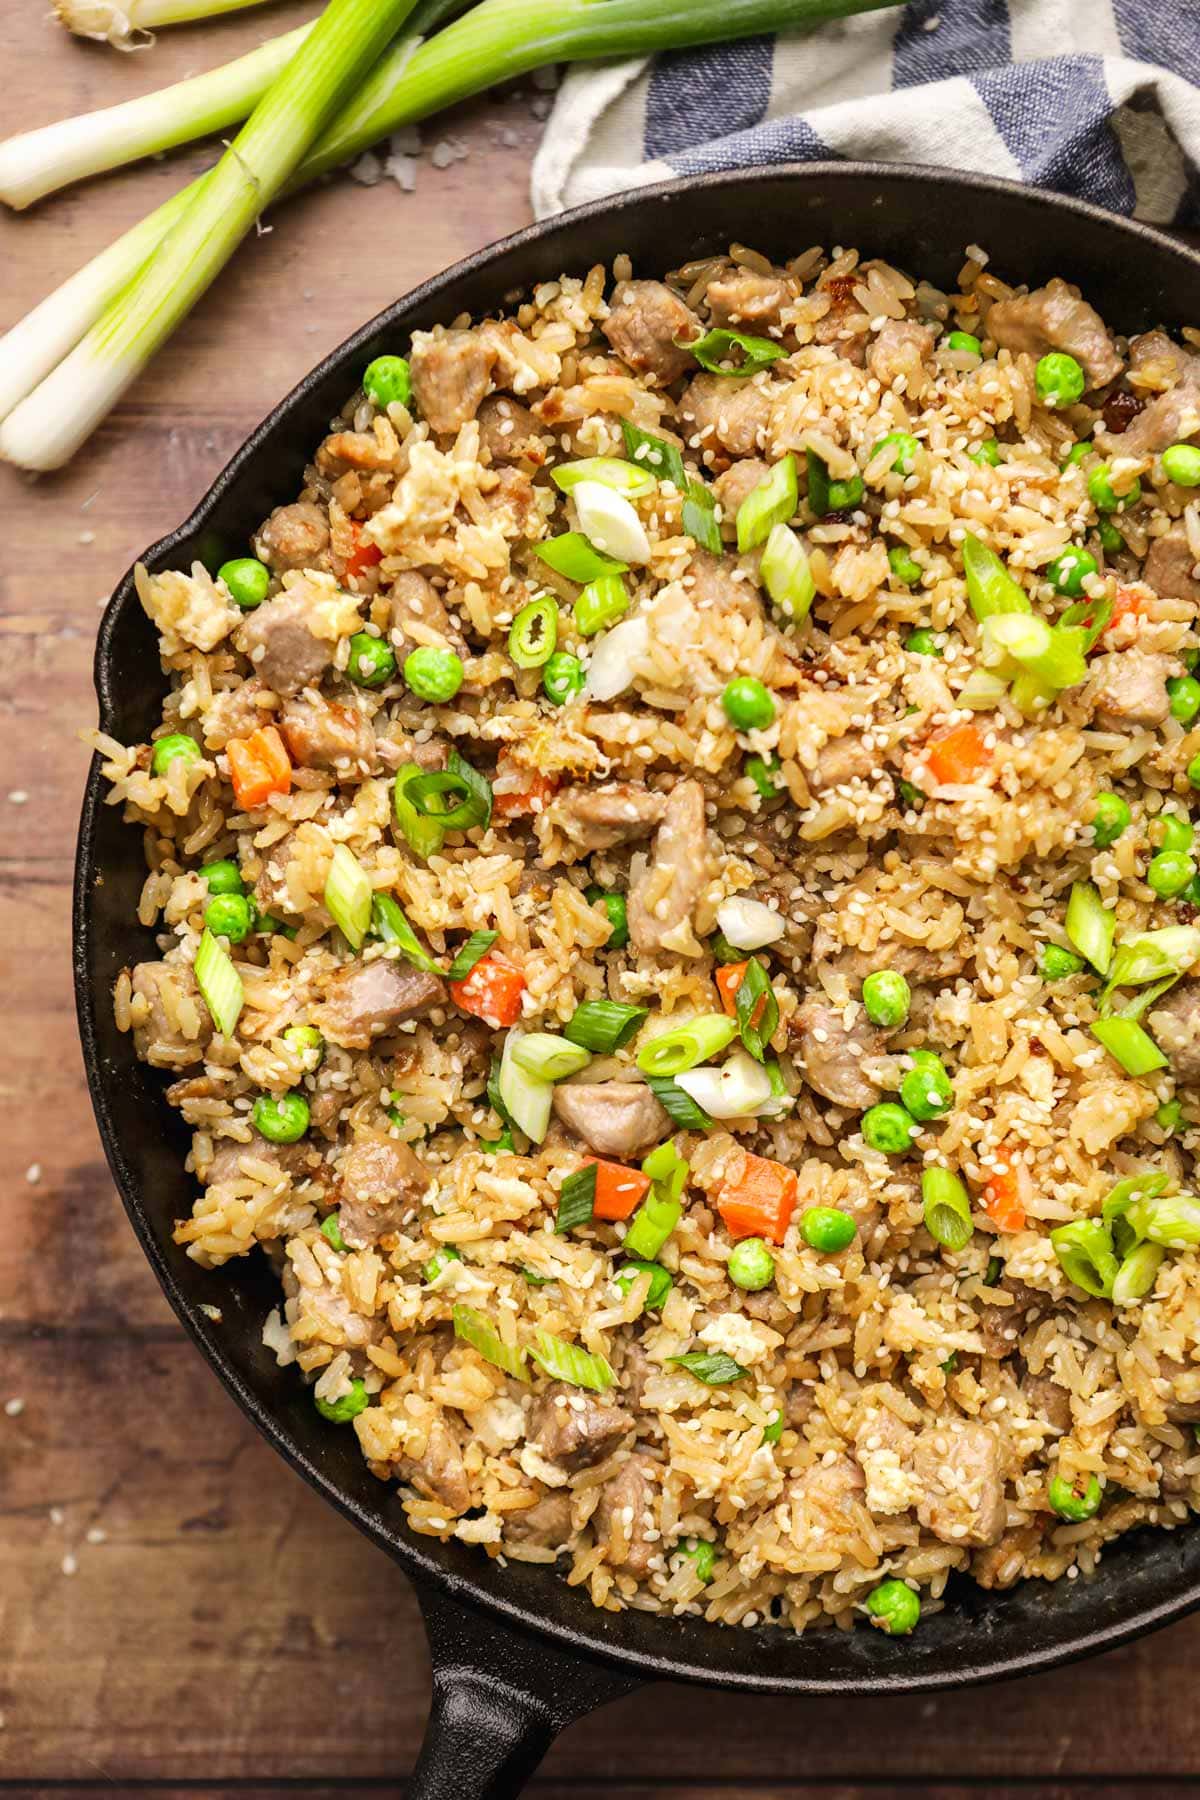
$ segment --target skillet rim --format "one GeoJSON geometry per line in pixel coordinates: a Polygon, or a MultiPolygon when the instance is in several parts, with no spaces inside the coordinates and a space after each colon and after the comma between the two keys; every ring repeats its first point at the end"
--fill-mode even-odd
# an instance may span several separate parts
{"type": "MultiPolygon", "coordinates": [[[[92,992],[91,891],[97,879],[96,826],[104,801],[99,756],[93,756],[83,796],[74,873],[72,961],[78,1021],[93,1111],[110,1170],[141,1247],[180,1323],[228,1391],[267,1441],[315,1490],[416,1579],[470,1609],[590,1660],[596,1659],[648,1678],[670,1678],[752,1692],[816,1695],[920,1692],[1009,1678],[1061,1665],[1129,1641],[1200,1607],[1200,1569],[1167,1597],[1145,1604],[1133,1599],[1130,1612],[1071,1637],[988,1657],[986,1615],[973,1622],[980,1651],[951,1667],[914,1667],[915,1640],[872,1639],[911,1658],[832,1677],[722,1667],[719,1649],[712,1664],[603,1639],[606,1613],[587,1613],[592,1630],[546,1619],[523,1603],[443,1564],[426,1540],[376,1516],[325,1472],[233,1365],[220,1342],[179,1287],[171,1261],[126,1165],[109,1101],[109,1088],[119,1074],[104,1065],[92,992]]],[[[699,175],[628,190],[534,223],[469,255],[402,296],[336,346],[257,424],[185,520],[136,559],[162,567],[176,548],[198,537],[224,497],[253,465],[273,434],[326,378],[354,360],[363,345],[399,320],[454,290],[501,259],[595,219],[626,216],[678,197],[734,188],[749,190],[789,180],[801,184],[870,181],[931,186],[975,197],[1004,196],[1100,227],[1133,253],[1140,242],[1190,265],[1200,291],[1200,253],[1146,224],[1107,213],[1090,203],[995,177],[917,164],[848,161],[780,164],[699,175]]],[[[114,710],[115,637],[128,608],[137,606],[131,568],[119,583],[100,621],[93,668],[103,730],[114,710]]],[[[1182,1530],[1154,1532],[1155,1544],[1198,1536],[1200,1523],[1182,1530]]],[[[711,1626],[705,1642],[737,1644],[728,1627],[711,1626]]],[[[666,1628],[683,1644],[685,1621],[670,1619],[666,1628]]]]}

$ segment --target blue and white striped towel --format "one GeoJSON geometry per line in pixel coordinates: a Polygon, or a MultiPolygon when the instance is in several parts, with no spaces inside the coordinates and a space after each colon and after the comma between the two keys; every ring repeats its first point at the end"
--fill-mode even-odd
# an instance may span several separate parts
{"type": "Polygon", "coordinates": [[[1080,197],[1158,223],[1200,227],[1200,0],[910,0],[901,8],[855,16],[797,36],[771,37],[571,70],[560,91],[533,172],[533,206],[538,217],[603,195],[683,174],[797,160],[856,159],[918,162],[985,172],[1080,197]]]}

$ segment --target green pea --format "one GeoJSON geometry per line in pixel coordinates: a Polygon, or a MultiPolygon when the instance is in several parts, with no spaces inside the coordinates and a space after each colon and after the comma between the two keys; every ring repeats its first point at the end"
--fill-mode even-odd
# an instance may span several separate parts
{"type": "Polygon", "coordinates": [[[716,1560],[716,1546],[709,1541],[692,1539],[680,1549],[681,1557],[692,1563],[698,1580],[705,1584],[711,1580],[716,1560]]]}
{"type": "Polygon", "coordinates": [[[223,859],[200,867],[199,874],[206,882],[210,896],[245,893],[245,886],[237,863],[229,859],[223,859]]]}
{"type": "Polygon", "coordinates": [[[1090,440],[1081,440],[1074,443],[1066,456],[1062,465],[1064,469],[1078,465],[1086,456],[1094,451],[1096,447],[1090,440]]]}
{"type": "Polygon", "coordinates": [[[294,1024],[285,1028],[281,1035],[284,1042],[301,1063],[306,1073],[312,1073],[321,1065],[325,1051],[325,1041],[320,1031],[312,1025],[294,1024]]]}
{"type": "Polygon", "coordinates": [[[328,1421],[339,1424],[349,1422],[369,1406],[370,1400],[364,1381],[357,1377],[352,1380],[350,1391],[332,1403],[315,1396],[315,1405],[318,1412],[328,1421]]]}
{"type": "Polygon", "coordinates": [[[209,902],[204,913],[204,925],[213,935],[227,938],[232,944],[239,944],[251,933],[256,922],[256,911],[253,901],[245,894],[228,893],[215,895],[209,902]]]}
{"type": "Polygon", "coordinates": [[[383,687],[395,676],[396,658],[389,644],[384,639],[363,631],[352,635],[349,641],[349,655],[345,674],[357,685],[371,689],[383,687]]]}
{"type": "Polygon", "coordinates": [[[1102,1499],[1102,1488],[1095,1474],[1089,1474],[1082,1496],[1073,1485],[1057,1474],[1049,1481],[1048,1494],[1050,1506],[1057,1515],[1071,1523],[1089,1520],[1099,1509],[1102,1499]]]}
{"type": "Polygon", "coordinates": [[[422,645],[410,653],[404,662],[404,678],[411,691],[420,699],[433,703],[444,703],[455,697],[461,688],[465,673],[462,661],[453,651],[422,645]]]}
{"type": "Polygon", "coordinates": [[[919,1622],[921,1608],[918,1594],[903,1581],[892,1578],[882,1582],[868,1594],[865,1604],[872,1621],[889,1635],[909,1635],[919,1622]]]}
{"type": "Polygon", "coordinates": [[[1110,465],[1102,462],[1088,474],[1088,493],[1097,511],[1101,513],[1111,513],[1127,510],[1137,504],[1142,497],[1141,482],[1135,478],[1128,492],[1120,496],[1116,494],[1112,486],[1110,465]]]}
{"type": "Polygon", "coordinates": [[[824,1254],[836,1254],[846,1249],[854,1239],[857,1228],[853,1217],[839,1209],[825,1206],[816,1206],[805,1210],[800,1222],[801,1235],[810,1247],[824,1254]]]}
{"type": "Polygon", "coordinates": [[[302,1094],[293,1090],[278,1098],[264,1094],[256,1099],[251,1110],[251,1121],[255,1129],[270,1142],[278,1144],[292,1143],[300,1139],[308,1129],[310,1114],[309,1104],[302,1094]]]}
{"type": "Polygon", "coordinates": [[[1103,791],[1097,795],[1092,819],[1093,839],[1096,848],[1106,848],[1118,839],[1130,825],[1132,817],[1130,807],[1122,797],[1111,791],[1103,791]]]}
{"type": "Polygon", "coordinates": [[[604,890],[593,884],[585,890],[585,897],[590,905],[601,904],[612,928],[605,948],[612,950],[624,949],[629,940],[626,899],[618,893],[604,890]]]}
{"type": "Polygon", "coordinates": [[[1059,593],[1076,597],[1082,594],[1084,578],[1098,573],[1098,560],[1086,549],[1073,546],[1060,553],[1047,567],[1047,576],[1059,593]]]}
{"type": "Polygon", "coordinates": [[[616,1284],[623,1294],[627,1294],[635,1281],[640,1275],[649,1274],[651,1279],[644,1304],[647,1311],[660,1311],[674,1283],[668,1270],[656,1262],[641,1260],[631,1260],[622,1266],[614,1278],[616,1284]]]}
{"type": "Polygon", "coordinates": [[[1080,972],[1084,966],[1083,959],[1070,950],[1054,944],[1046,944],[1041,947],[1039,954],[1039,973],[1044,981],[1059,981],[1070,977],[1080,972]]]}
{"type": "Polygon", "coordinates": [[[870,1148],[890,1155],[903,1154],[911,1149],[914,1135],[914,1118],[905,1106],[891,1102],[882,1102],[868,1109],[861,1119],[861,1130],[864,1141],[870,1148]]]}
{"type": "Polygon", "coordinates": [[[745,1291],[754,1292],[766,1288],[774,1280],[775,1262],[762,1238],[746,1238],[737,1243],[731,1252],[728,1264],[728,1275],[734,1285],[745,1291]]]}
{"type": "Polygon", "coordinates": [[[396,402],[408,408],[412,395],[410,366],[406,359],[398,355],[386,354],[373,360],[366,368],[362,380],[363,391],[380,409],[396,402]]]}
{"type": "Polygon", "coordinates": [[[1112,556],[1125,549],[1125,539],[1108,518],[1101,518],[1097,528],[1100,542],[1106,554],[1112,556]]]}
{"type": "Polygon", "coordinates": [[[961,330],[955,330],[948,334],[945,340],[945,347],[953,351],[967,352],[978,356],[982,355],[981,343],[978,337],[961,330]]]}
{"type": "Polygon", "coordinates": [[[1167,479],[1177,485],[1190,488],[1200,485],[1200,448],[1186,444],[1176,444],[1167,448],[1162,455],[1162,469],[1167,479]]]}
{"type": "Polygon", "coordinates": [[[583,665],[578,657],[568,652],[554,652],[543,667],[542,685],[545,695],[554,705],[559,706],[566,704],[580,693],[585,684],[586,677],[583,665]]]}
{"type": "Polygon", "coordinates": [[[950,1079],[939,1057],[931,1052],[919,1050],[910,1052],[914,1066],[904,1075],[900,1089],[901,1101],[913,1118],[923,1122],[931,1120],[948,1111],[953,1104],[954,1094],[950,1079]]]}
{"type": "Polygon", "coordinates": [[[423,1276],[426,1284],[431,1285],[454,1263],[460,1263],[464,1260],[457,1248],[452,1245],[444,1245],[439,1247],[423,1266],[423,1276]]]}
{"type": "Polygon", "coordinates": [[[1179,1130],[1183,1117],[1182,1103],[1177,1098],[1173,1098],[1158,1107],[1154,1115],[1154,1121],[1165,1133],[1172,1134],[1179,1130]]]}
{"type": "Polygon", "coordinates": [[[774,700],[762,681],[754,677],[741,677],[729,682],[722,695],[722,705],[729,722],[739,731],[765,730],[775,718],[776,709],[774,700]]]}
{"type": "Polygon", "coordinates": [[[941,658],[943,653],[934,632],[926,628],[918,628],[911,631],[905,641],[904,648],[911,653],[941,658]]]}
{"type": "Polygon", "coordinates": [[[889,471],[907,475],[913,472],[916,457],[920,448],[918,440],[909,433],[894,431],[886,435],[876,442],[870,454],[871,461],[886,448],[893,451],[893,459],[889,465],[889,471]]]}
{"type": "Polygon", "coordinates": [[[1200,789],[1200,753],[1192,758],[1187,766],[1186,774],[1190,785],[1195,788],[1200,789]]]}
{"type": "Polygon", "coordinates": [[[905,546],[897,545],[888,550],[888,562],[893,575],[906,586],[914,586],[921,582],[923,573],[922,569],[905,546]]]}
{"type": "Polygon", "coordinates": [[[1001,461],[1000,447],[996,439],[992,438],[983,441],[977,450],[968,452],[969,459],[979,465],[998,467],[1001,461]]]}
{"type": "Polygon", "coordinates": [[[271,578],[269,569],[257,559],[250,556],[227,561],[221,565],[217,572],[218,579],[223,582],[235,603],[243,610],[250,610],[258,606],[266,598],[271,578]]]}
{"type": "Polygon", "coordinates": [[[778,757],[773,755],[766,758],[755,755],[747,758],[744,765],[744,772],[753,782],[759,795],[765,800],[771,800],[777,798],[783,790],[782,784],[779,780],[780,761],[778,757]]]}
{"type": "Polygon", "coordinates": [[[1162,850],[1151,858],[1146,873],[1146,881],[1153,892],[1161,898],[1172,898],[1182,893],[1197,874],[1197,868],[1191,857],[1183,852],[1162,850]]]}
{"type": "Polygon", "coordinates": [[[159,738],[154,744],[152,758],[152,773],[162,777],[173,762],[180,761],[191,763],[199,760],[203,754],[194,737],[183,733],[172,733],[159,738]]]}
{"type": "Polygon", "coordinates": [[[1194,839],[1194,827],[1189,819],[1171,811],[1165,810],[1158,815],[1151,833],[1159,848],[1171,851],[1191,851],[1194,839]]]}
{"type": "Polygon", "coordinates": [[[1035,372],[1036,389],[1040,399],[1050,408],[1072,405],[1080,400],[1086,388],[1085,372],[1077,360],[1068,354],[1060,352],[1050,352],[1039,359],[1035,372]]]}
{"type": "Polygon", "coordinates": [[[862,1001],[868,1017],[873,1024],[882,1028],[894,1029],[904,1024],[911,1004],[911,992],[909,984],[903,975],[893,970],[879,970],[867,975],[862,986],[862,1001]]]}
{"type": "Polygon", "coordinates": [[[336,1251],[344,1254],[349,1252],[349,1247],[343,1239],[340,1227],[340,1213],[335,1211],[327,1216],[323,1221],[320,1228],[322,1234],[336,1251]]]}
{"type": "Polygon", "coordinates": [[[1184,725],[1190,724],[1200,712],[1200,682],[1192,675],[1168,678],[1165,685],[1170,699],[1170,715],[1184,725]]]}

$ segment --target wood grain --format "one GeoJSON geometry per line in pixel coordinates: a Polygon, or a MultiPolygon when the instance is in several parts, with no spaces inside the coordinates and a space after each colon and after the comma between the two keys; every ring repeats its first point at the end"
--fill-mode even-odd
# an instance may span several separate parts
{"type": "MultiPolygon", "coordinates": [[[[313,1800],[397,1790],[415,1757],[428,1702],[428,1665],[412,1592],[383,1556],[321,1504],[259,1440],[179,1333],[120,1212],[92,1125],[75,1036],[69,980],[69,865],[86,758],[76,733],[94,719],[89,666],[98,605],[139,550],[183,518],[251,426],[308,367],[367,317],[429,273],[527,220],[527,168],[538,130],[528,88],[468,109],[426,134],[460,137],[471,154],[440,173],[423,160],[415,195],[338,180],[280,213],[268,235],[250,243],[71,470],[33,483],[0,469],[0,987],[5,1001],[0,1057],[0,1407],[0,1455],[0,1793],[36,1800],[66,1784],[78,1796],[151,1792],[166,1800],[266,1800],[283,1792],[313,1800]]],[[[532,1789],[542,1799],[780,1800],[808,1793],[858,1800],[872,1794],[1116,1799],[1137,1787],[1174,1800],[1200,1768],[1190,1673],[1200,1652],[1200,1620],[1080,1668],[974,1695],[809,1706],[668,1687],[637,1694],[565,1733],[532,1789]]],[[[33,0],[6,7],[5,131],[127,96],[216,61],[311,12],[311,5],[278,5],[214,27],[165,34],[151,55],[126,58],[70,43],[33,0]]],[[[0,323],[6,324],[210,158],[204,150],[116,176],[0,224],[0,323]]]]}

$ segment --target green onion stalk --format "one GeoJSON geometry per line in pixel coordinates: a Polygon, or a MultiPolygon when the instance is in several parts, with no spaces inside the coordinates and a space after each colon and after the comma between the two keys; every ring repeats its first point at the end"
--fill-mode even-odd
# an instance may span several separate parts
{"type": "Polygon", "coordinates": [[[148,46],[153,40],[153,32],[165,26],[219,16],[260,4],[262,0],[55,0],[54,9],[60,23],[73,34],[129,51],[148,46]]]}
{"type": "Polygon", "coordinates": [[[411,10],[415,0],[330,0],[330,4],[175,224],[168,237],[42,385],[18,405],[0,429],[0,454],[28,469],[53,469],[69,459],[220,273],[227,260],[351,92],[360,85],[411,10]]]}
{"type": "MultiPolygon", "coordinates": [[[[393,133],[493,85],[549,63],[640,55],[820,24],[824,20],[896,5],[899,0],[661,0],[651,8],[642,0],[561,0],[551,10],[540,0],[487,0],[414,50],[408,38],[384,54],[344,108],[290,170],[284,191],[290,194],[393,133]]],[[[73,419],[74,373],[61,383],[44,380],[126,291],[150,257],[173,293],[178,276],[176,258],[153,254],[224,164],[161,206],[55,292],[0,340],[0,420],[28,396],[34,412],[0,426],[0,454],[26,467],[51,468],[63,463],[104,413],[93,403],[86,418],[48,443],[40,418],[66,404],[73,419]]],[[[208,258],[207,285],[233,249],[237,238],[223,229],[208,258]]],[[[172,307],[172,330],[202,288],[188,278],[179,283],[180,302],[172,307]]],[[[407,9],[381,3],[377,12],[392,36],[407,9]]],[[[223,222],[224,204],[215,213],[223,222]]]]}

